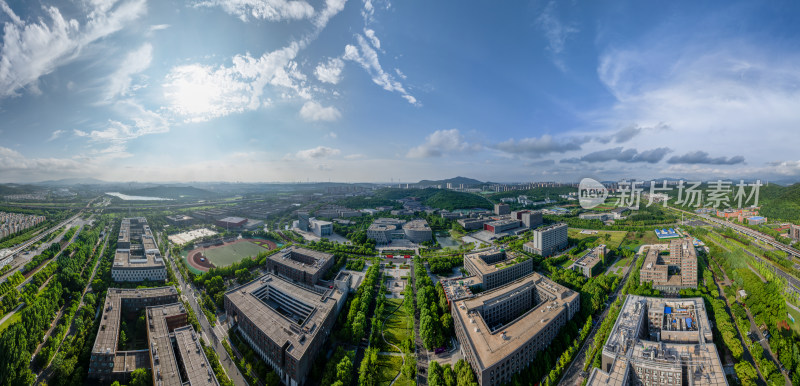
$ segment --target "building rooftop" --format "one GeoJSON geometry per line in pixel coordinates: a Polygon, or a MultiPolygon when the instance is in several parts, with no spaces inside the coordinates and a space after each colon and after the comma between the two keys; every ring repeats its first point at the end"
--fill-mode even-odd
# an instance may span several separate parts
{"type": "Polygon", "coordinates": [[[534,232],[543,232],[547,231],[561,227],[565,227],[568,225],[565,223],[562,222],[553,224],[547,226],[534,229],[534,232]]]}
{"type": "Polygon", "coordinates": [[[137,289],[128,289],[110,288],[108,289],[102,313],[102,317],[96,338],[93,348],[92,353],[103,353],[108,354],[113,353],[117,350],[117,346],[120,323],[120,318],[123,299],[127,299],[157,297],[171,295],[177,295],[177,291],[173,286],[165,287],[137,289]]]}
{"type": "Polygon", "coordinates": [[[605,245],[601,245],[590,250],[575,262],[575,265],[582,267],[593,267],[598,264],[601,260],[602,256],[605,252],[606,247],[605,245]]]}
{"type": "Polygon", "coordinates": [[[331,289],[297,284],[272,274],[267,274],[255,280],[226,292],[225,297],[265,334],[280,347],[288,344],[287,352],[297,359],[301,358],[319,333],[325,319],[329,313],[334,312],[337,302],[344,294],[335,288],[331,289]],[[291,301],[295,310],[302,310],[303,314],[293,314],[280,304],[286,301],[291,301]]]}
{"type": "Polygon", "coordinates": [[[462,343],[472,345],[473,350],[484,369],[505,358],[547,326],[567,305],[571,301],[579,296],[579,294],[553,282],[537,273],[533,273],[508,285],[480,293],[470,298],[456,301],[454,305],[458,322],[464,325],[468,340],[462,343]],[[538,304],[512,321],[493,330],[488,326],[477,309],[501,300],[516,293],[532,290],[534,288],[547,294],[548,300],[538,304]]]}
{"type": "Polygon", "coordinates": [[[114,263],[112,268],[116,269],[125,268],[138,269],[136,268],[147,269],[157,267],[164,267],[165,264],[160,254],[150,253],[145,253],[139,256],[131,254],[131,251],[125,250],[116,250],[114,263]]]}
{"type": "Polygon", "coordinates": [[[683,373],[692,378],[687,384],[704,385],[727,385],[727,381],[715,346],[703,299],[699,298],[656,298],[628,295],[611,332],[603,348],[603,356],[614,358],[614,365],[609,373],[596,369],[590,377],[588,385],[617,384],[625,383],[612,383],[626,378],[631,366],[674,371],[680,371],[682,365],[689,364],[690,370],[683,373]]]}
{"type": "Polygon", "coordinates": [[[422,219],[418,219],[407,222],[403,226],[404,229],[419,230],[430,230],[430,227],[426,220],[422,219]]]}
{"type": "Polygon", "coordinates": [[[293,268],[299,270],[304,271],[312,275],[322,269],[327,261],[333,258],[333,254],[292,246],[267,257],[270,260],[293,268]]]}
{"type": "Polygon", "coordinates": [[[229,216],[217,221],[231,223],[240,223],[245,222],[248,220],[246,219],[241,217],[229,216]]]}
{"type": "Polygon", "coordinates": [[[483,275],[495,272],[518,263],[518,256],[512,252],[503,249],[491,248],[486,249],[464,255],[464,259],[470,261],[480,272],[483,275]]]}

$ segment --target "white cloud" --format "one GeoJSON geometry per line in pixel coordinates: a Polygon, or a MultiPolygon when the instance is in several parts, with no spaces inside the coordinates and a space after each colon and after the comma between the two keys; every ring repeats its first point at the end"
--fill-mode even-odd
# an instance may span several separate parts
{"type": "Polygon", "coordinates": [[[0,146],[0,174],[5,181],[12,182],[18,179],[24,179],[29,181],[33,178],[37,178],[41,176],[64,175],[64,173],[72,173],[79,170],[86,165],[74,159],[54,158],[28,158],[19,152],[12,149],[0,146]]]}
{"type": "Polygon", "coordinates": [[[75,129],[74,134],[80,137],[85,137],[98,144],[104,146],[112,146],[112,149],[120,149],[124,150],[124,145],[129,141],[145,135],[164,133],[169,131],[169,124],[167,120],[158,113],[148,110],[136,102],[131,100],[126,100],[115,103],[114,107],[121,116],[126,118],[124,122],[117,120],[109,120],[107,128],[100,130],[93,130],[88,132],[75,129]]]}
{"type": "Polygon", "coordinates": [[[53,132],[48,140],[48,141],[52,141],[57,139],[62,136],[61,135],[65,133],[65,131],[61,129],[53,131],[53,132]]]}
{"type": "Polygon", "coordinates": [[[237,55],[232,58],[232,65],[215,67],[201,64],[190,64],[172,68],[165,80],[163,87],[164,95],[168,102],[167,110],[183,117],[185,121],[197,122],[269,106],[273,103],[272,97],[264,94],[266,86],[274,86],[276,96],[286,99],[298,97],[304,100],[311,100],[313,89],[306,85],[307,77],[301,72],[295,59],[299,51],[315,39],[331,18],[344,8],[345,0],[326,0],[324,9],[318,12],[311,23],[316,27],[314,31],[297,41],[293,41],[283,48],[265,53],[257,59],[249,54],[237,55]]]}
{"type": "Polygon", "coordinates": [[[298,71],[294,60],[299,49],[298,43],[293,43],[286,47],[265,54],[258,58],[254,58],[249,55],[238,55],[233,58],[231,66],[214,67],[197,64],[186,65],[173,68],[167,76],[163,87],[169,110],[184,117],[188,121],[203,121],[249,110],[255,110],[267,103],[269,98],[264,96],[264,88],[268,85],[279,86],[293,90],[302,98],[309,99],[310,95],[304,81],[305,77],[298,71]]]}
{"type": "Polygon", "coordinates": [[[364,29],[364,33],[366,37],[371,41],[372,46],[379,50],[380,50],[381,46],[380,40],[379,39],[376,35],[374,30],[370,29],[364,29]]]}
{"type": "Polygon", "coordinates": [[[554,64],[563,71],[567,68],[566,67],[560,55],[564,50],[567,39],[580,31],[573,25],[563,23],[557,15],[556,2],[551,0],[536,20],[536,24],[543,32],[548,42],[547,50],[551,53],[554,64]]]}
{"type": "Polygon", "coordinates": [[[522,138],[518,140],[510,139],[492,146],[494,148],[510,154],[524,156],[530,158],[536,158],[553,153],[563,153],[575,150],[580,150],[582,145],[592,139],[588,137],[579,137],[575,136],[558,139],[546,134],[539,137],[522,138]]]}
{"type": "Polygon", "coordinates": [[[358,47],[351,45],[346,45],[343,59],[353,61],[359,64],[371,75],[373,82],[390,92],[397,92],[410,103],[414,105],[419,105],[417,99],[406,91],[403,85],[392,76],[384,71],[380,64],[377,52],[370,45],[362,35],[356,34],[358,43],[358,47]]]}
{"type": "Polygon", "coordinates": [[[293,20],[300,20],[309,18],[314,15],[314,10],[312,6],[305,1],[283,0],[208,0],[195,3],[194,6],[199,7],[220,7],[227,13],[237,17],[244,21],[248,21],[249,18],[260,19],[272,21],[293,20]]]}
{"type": "Polygon", "coordinates": [[[125,57],[120,66],[108,79],[108,86],[105,93],[105,101],[110,100],[117,96],[127,96],[131,90],[131,85],[133,80],[133,76],[145,70],[149,67],[152,60],[152,44],[146,43],[136,50],[131,52],[125,57]]]}
{"type": "Polygon", "coordinates": [[[772,51],[766,46],[743,41],[718,41],[662,42],[657,38],[644,39],[631,47],[606,50],[600,57],[597,76],[616,99],[614,105],[596,113],[595,122],[617,127],[623,122],[663,122],[662,127],[668,126],[670,130],[651,130],[645,135],[634,136],[628,141],[632,146],[641,148],[655,143],[676,150],[673,162],[717,164],[719,169],[744,170],[741,149],[745,149],[748,163],[756,166],[778,157],[788,158],[797,151],[795,143],[783,139],[795,137],[800,122],[796,107],[800,105],[800,75],[795,68],[800,57],[796,54],[772,51]]]}
{"type": "Polygon", "coordinates": [[[168,24],[160,24],[156,25],[152,25],[150,28],[150,32],[156,32],[154,31],[164,30],[170,27],[170,25],[168,24]]]}
{"type": "Polygon", "coordinates": [[[302,107],[300,111],[300,116],[307,121],[333,121],[338,119],[341,117],[341,113],[333,106],[325,107],[314,101],[307,101],[302,107]]]}
{"type": "Polygon", "coordinates": [[[310,149],[298,151],[298,152],[294,154],[294,157],[298,159],[309,160],[326,158],[339,155],[342,152],[338,149],[322,146],[318,146],[318,147],[310,149]]]}
{"type": "MultiPolygon", "coordinates": [[[[83,24],[75,19],[66,19],[56,7],[44,7],[48,20],[41,18],[29,23],[11,17],[14,22],[5,24],[2,46],[0,53],[0,97],[5,97],[18,95],[18,90],[27,87],[35,93],[38,89],[37,81],[41,76],[51,73],[57,68],[77,58],[84,47],[123,28],[127,24],[146,12],[146,0],[130,0],[121,2],[93,3],[94,7],[87,13],[87,19],[83,24]]],[[[13,13],[4,1],[2,7],[8,15],[13,13]]]]}
{"type": "Polygon", "coordinates": [[[349,160],[362,159],[367,157],[363,154],[357,153],[355,154],[351,154],[344,156],[344,158],[349,160]]]}
{"type": "Polygon", "coordinates": [[[470,145],[463,137],[458,129],[452,129],[448,130],[438,130],[426,137],[426,141],[422,144],[409,150],[406,156],[409,158],[421,158],[440,157],[447,153],[454,153],[463,152],[469,150],[476,150],[480,149],[480,145],[470,145]]]}
{"type": "Polygon", "coordinates": [[[330,58],[326,63],[322,63],[318,64],[315,70],[315,74],[318,79],[322,82],[333,84],[337,84],[341,79],[341,74],[344,66],[344,62],[339,58],[330,58]]]}
{"type": "Polygon", "coordinates": [[[22,25],[23,23],[22,21],[9,6],[4,0],[0,0],[0,9],[7,14],[14,24],[18,25],[22,25]]]}

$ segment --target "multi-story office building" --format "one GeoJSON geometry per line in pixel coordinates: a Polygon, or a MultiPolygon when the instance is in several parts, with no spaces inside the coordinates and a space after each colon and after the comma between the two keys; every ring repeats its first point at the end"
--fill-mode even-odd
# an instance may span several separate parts
{"type": "Polygon", "coordinates": [[[696,251],[691,238],[672,239],[669,245],[663,244],[650,246],[640,271],[640,283],[652,282],[653,288],[669,293],[678,293],[681,289],[692,288],[697,288],[697,260],[696,251]]]}
{"type": "Polygon", "coordinates": [[[524,244],[523,248],[526,252],[531,253],[538,254],[542,256],[551,256],[556,252],[567,247],[568,241],[568,227],[566,223],[557,223],[544,227],[533,230],[533,241],[524,244]]]}
{"type": "Polygon", "coordinates": [[[713,342],[712,331],[702,298],[665,299],[628,295],[611,332],[602,350],[602,368],[593,370],[587,382],[587,386],[670,385],[726,386],[727,382],[718,352],[713,342]]]}
{"type": "Polygon", "coordinates": [[[543,218],[542,211],[538,210],[534,211],[526,210],[516,211],[511,212],[511,218],[513,219],[520,220],[525,227],[530,228],[535,228],[539,226],[543,223],[543,218]]]}
{"type": "Polygon", "coordinates": [[[308,231],[310,228],[310,218],[308,213],[306,212],[298,212],[298,228],[303,231],[308,231]]]}
{"type": "Polygon", "coordinates": [[[494,205],[494,214],[497,215],[505,215],[510,214],[510,205],[506,204],[499,203],[494,205]]]}
{"type": "Polygon", "coordinates": [[[306,384],[309,371],[321,347],[330,333],[338,314],[346,299],[347,291],[340,290],[343,286],[338,283],[331,288],[317,286],[301,285],[271,274],[267,274],[251,282],[235,288],[225,293],[224,306],[230,326],[240,333],[258,355],[275,370],[285,385],[294,386],[306,384]]]}
{"type": "Polygon", "coordinates": [[[587,212],[588,213],[583,213],[579,214],[579,219],[592,220],[607,221],[613,218],[613,215],[609,213],[605,213],[587,212]]]}
{"type": "Polygon", "coordinates": [[[89,378],[103,383],[117,381],[124,383],[128,382],[131,374],[136,368],[147,368],[152,370],[153,384],[167,386],[196,385],[219,385],[198,340],[199,336],[188,323],[188,315],[179,299],[177,290],[172,287],[141,289],[125,289],[109,288],[101,314],[100,324],[92,350],[88,374],[89,378]],[[126,315],[134,315],[145,310],[147,327],[147,349],[127,351],[118,350],[118,344],[121,320],[126,315]]]}
{"type": "Polygon", "coordinates": [[[122,219],[117,242],[117,248],[113,265],[111,269],[112,279],[118,282],[129,281],[133,282],[144,281],[163,281],[167,279],[166,267],[154,236],[145,218],[139,217],[122,219]]]}
{"type": "Polygon", "coordinates": [[[474,295],[469,290],[456,292],[460,295],[451,299],[451,312],[453,316],[455,329],[465,360],[471,365],[480,386],[498,385],[510,382],[514,374],[523,370],[533,362],[539,352],[546,348],[557,335],[560,329],[573,317],[580,307],[579,294],[551,281],[536,272],[504,286],[474,295]]]}
{"type": "Polygon", "coordinates": [[[502,249],[491,248],[473,253],[464,254],[464,268],[471,274],[476,276],[484,289],[492,289],[504,285],[533,272],[533,260],[521,256],[518,257],[511,254],[502,249]]]}
{"type": "Polygon", "coordinates": [[[333,267],[334,259],[333,254],[326,253],[293,246],[266,257],[266,267],[268,272],[285,277],[292,280],[310,285],[316,284],[329,268],[333,267]]]}
{"type": "Polygon", "coordinates": [[[794,239],[795,240],[800,240],[800,225],[791,224],[790,226],[789,233],[790,238],[794,239]]]}
{"type": "Polygon", "coordinates": [[[593,277],[596,274],[595,270],[599,263],[604,260],[605,255],[608,251],[605,245],[600,245],[588,251],[573,264],[572,269],[580,272],[585,276],[589,278],[593,277]]]}

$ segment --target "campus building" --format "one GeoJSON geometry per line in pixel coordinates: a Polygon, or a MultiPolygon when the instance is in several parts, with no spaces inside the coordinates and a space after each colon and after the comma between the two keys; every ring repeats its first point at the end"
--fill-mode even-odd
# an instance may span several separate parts
{"type": "Polygon", "coordinates": [[[142,217],[122,218],[114,261],[111,271],[112,279],[117,282],[163,281],[167,279],[166,267],[158,246],[146,219],[142,217]]]}
{"type": "Polygon", "coordinates": [[[667,385],[726,386],[727,382],[717,349],[713,342],[712,330],[707,315],[703,298],[666,299],[628,295],[611,332],[602,350],[602,364],[600,369],[594,368],[587,382],[587,386],[667,385]]]}
{"type": "Polygon", "coordinates": [[[800,240],[800,225],[791,224],[790,226],[789,233],[790,238],[794,240],[800,240]]]}
{"type": "Polygon", "coordinates": [[[373,221],[373,222],[367,230],[367,238],[375,240],[377,244],[389,244],[393,240],[397,240],[404,239],[417,244],[432,240],[432,231],[426,220],[422,219],[411,220],[407,222],[404,220],[392,218],[380,218],[373,221]]]}
{"type": "Polygon", "coordinates": [[[511,211],[511,218],[521,221],[524,227],[531,228],[535,228],[543,224],[543,212],[540,210],[533,211],[527,210],[520,211],[511,211]]]}
{"type": "Polygon", "coordinates": [[[567,247],[568,241],[568,227],[566,223],[558,223],[533,230],[533,241],[528,242],[523,245],[524,252],[538,254],[542,256],[551,256],[556,252],[567,247]]]}
{"type": "Polygon", "coordinates": [[[319,237],[325,237],[329,236],[333,234],[333,227],[332,222],[327,221],[319,220],[315,218],[311,218],[309,221],[309,228],[306,228],[319,237]]]}
{"type": "Polygon", "coordinates": [[[505,215],[510,214],[510,205],[506,204],[499,203],[494,205],[494,214],[497,215],[505,215]]]}
{"type": "Polygon", "coordinates": [[[116,381],[127,383],[132,372],[139,368],[152,369],[153,385],[166,386],[199,385],[218,385],[215,375],[201,347],[198,335],[188,323],[188,314],[181,303],[176,289],[171,287],[128,289],[109,288],[101,314],[101,320],[92,350],[88,374],[88,378],[104,383],[116,381]],[[129,323],[135,323],[136,315],[145,310],[147,327],[147,348],[139,350],[125,351],[118,350],[120,327],[123,318],[130,318],[129,323]]]}
{"type": "Polygon", "coordinates": [[[325,273],[329,269],[333,266],[334,260],[333,254],[292,246],[267,257],[266,262],[267,271],[276,275],[280,275],[291,280],[311,285],[316,284],[325,273]]]}
{"type": "Polygon", "coordinates": [[[521,226],[521,222],[518,220],[506,219],[501,220],[497,220],[488,222],[484,224],[484,230],[496,234],[502,233],[510,230],[518,228],[521,226]]]}
{"type": "Polygon", "coordinates": [[[275,370],[285,385],[292,386],[304,385],[317,354],[327,338],[346,299],[347,291],[341,289],[347,285],[337,283],[331,288],[317,286],[301,285],[272,274],[267,274],[251,282],[225,292],[224,305],[228,321],[232,328],[238,331],[260,357],[275,370]]]}
{"type": "Polygon", "coordinates": [[[537,273],[533,273],[507,285],[474,295],[468,290],[458,291],[459,296],[451,298],[451,312],[454,320],[455,332],[465,359],[472,367],[480,386],[491,386],[503,384],[511,381],[513,375],[523,370],[533,362],[539,352],[546,348],[557,335],[560,329],[578,312],[580,305],[579,294],[560,285],[537,273]]]}
{"type": "Polygon", "coordinates": [[[502,249],[491,248],[473,253],[464,254],[464,268],[478,279],[484,289],[492,289],[504,285],[533,272],[533,259],[518,258],[502,249]]]}
{"type": "Polygon", "coordinates": [[[589,250],[572,265],[572,269],[581,273],[585,276],[589,278],[593,277],[596,273],[595,271],[601,261],[603,261],[608,250],[605,245],[600,245],[589,250]]]}
{"type": "Polygon", "coordinates": [[[654,289],[673,294],[678,293],[681,289],[692,288],[697,288],[697,257],[692,238],[672,239],[669,245],[664,244],[651,246],[646,256],[640,271],[640,283],[652,283],[654,289]]]}
{"type": "Polygon", "coordinates": [[[463,219],[458,219],[457,221],[465,230],[469,231],[473,230],[482,229],[484,225],[489,222],[494,221],[490,218],[465,218],[463,219]]]}

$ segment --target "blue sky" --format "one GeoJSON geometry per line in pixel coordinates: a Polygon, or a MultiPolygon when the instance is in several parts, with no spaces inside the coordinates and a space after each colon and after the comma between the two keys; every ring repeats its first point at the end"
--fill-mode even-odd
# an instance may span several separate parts
{"type": "Polygon", "coordinates": [[[800,4],[791,1],[757,2],[455,2],[355,0],[63,0],[18,1],[0,0],[0,21],[4,26],[0,47],[0,182],[26,182],[69,177],[92,177],[117,181],[405,181],[461,175],[492,181],[576,181],[584,177],[607,179],[653,177],[799,179],[798,128],[800,121],[800,4]]]}

